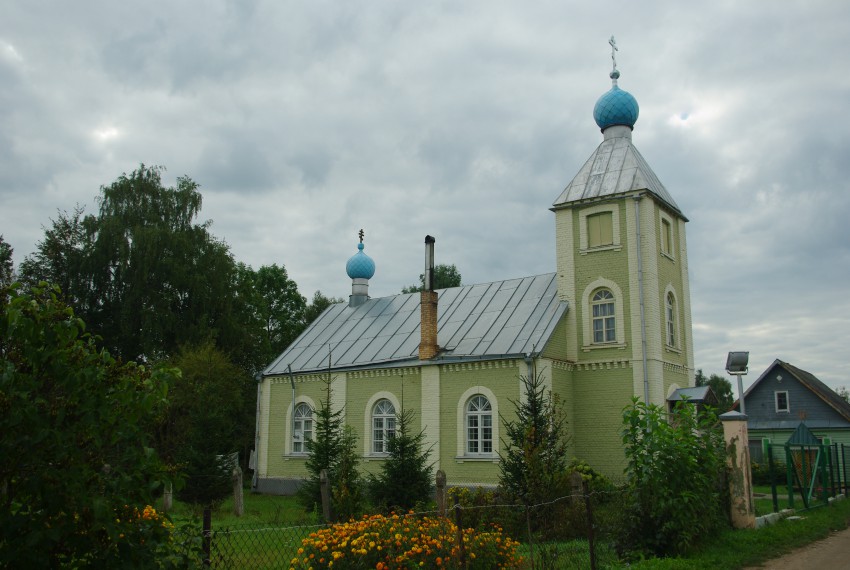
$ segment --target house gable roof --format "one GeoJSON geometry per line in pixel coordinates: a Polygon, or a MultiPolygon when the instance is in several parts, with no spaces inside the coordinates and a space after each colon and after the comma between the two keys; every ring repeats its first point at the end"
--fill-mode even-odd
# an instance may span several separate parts
{"type": "MultiPolygon", "coordinates": [[[[844,420],[850,421],[850,403],[847,402],[834,391],[812,374],[796,367],[786,362],[776,359],[744,393],[744,400],[755,389],[764,378],[768,377],[777,366],[783,369],[797,380],[802,385],[807,388],[828,406],[840,415],[844,420]]],[[[738,407],[737,401],[734,408],[738,407]]]]}
{"type": "MultiPolygon", "coordinates": [[[[428,363],[513,358],[531,354],[536,355],[543,349],[569,305],[558,298],[555,273],[438,290],[438,343],[441,349],[439,355],[428,363]]],[[[341,303],[330,306],[264,371],[263,375],[319,372],[330,367],[335,370],[401,366],[419,363],[418,350],[420,342],[420,293],[411,293],[371,299],[356,307],[341,303]]]]}

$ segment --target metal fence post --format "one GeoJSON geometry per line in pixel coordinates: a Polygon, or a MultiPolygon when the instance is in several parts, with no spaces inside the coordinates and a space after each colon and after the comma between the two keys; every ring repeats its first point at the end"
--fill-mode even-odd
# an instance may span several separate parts
{"type": "Polygon", "coordinates": [[[204,557],[203,562],[204,566],[211,566],[211,509],[207,506],[203,512],[203,538],[202,545],[204,557]]]}

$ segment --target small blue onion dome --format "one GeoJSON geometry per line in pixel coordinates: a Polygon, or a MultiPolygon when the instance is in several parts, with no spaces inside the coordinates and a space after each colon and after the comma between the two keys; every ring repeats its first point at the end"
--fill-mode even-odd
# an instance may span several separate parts
{"type": "Polygon", "coordinates": [[[615,71],[611,75],[614,84],[611,89],[600,97],[596,103],[593,112],[594,120],[602,131],[611,126],[620,125],[627,126],[632,129],[638,118],[639,108],[637,101],[630,93],[619,88],[616,82],[619,72],[615,71]]]}
{"type": "Polygon", "coordinates": [[[358,244],[358,252],[348,259],[346,266],[346,271],[350,279],[368,279],[372,278],[375,272],[375,263],[368,255],[363,252],[364,246],[362,242],[358,244]]]}

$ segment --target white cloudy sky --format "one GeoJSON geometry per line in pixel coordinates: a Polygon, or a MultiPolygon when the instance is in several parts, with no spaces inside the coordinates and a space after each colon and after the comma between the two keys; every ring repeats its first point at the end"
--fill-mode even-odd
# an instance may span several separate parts
{"type": "Polygon", "coordinates": [[[673,1],[410,2],[394,1],[30,1],[0,0],[0,231],[14,248],[16,263],[32,251],[56,212],[81,204],[93,212],[99,187],[142,163],[167,167],[167,182],[186,174],[202,185],[205,219],[213,219],[213,233],[228,242],[236,259],[255,266],[282,263],[307,298],[316,290],[345,298],[351,291],[343,263],[354,252],[359,228],[366,229],[366,249],[379,267],[370,285],[371,296],[390,295],[419,280],[425,234],[437,236],[437,263],[456,263],[467,284],[554,271],[554,217],[549,206],[602,139],[590,113],[597,98],[610,87],[610,35],[617,36],[620,82],[642,105],[633,140],[687,216],[696,360],[706,373],[722,372],[727,350],[751,350],[751,381],[777,357],[810,371],[832,386],[849,385],[850,285],[850,48],[850,4],[836,0],[679,2],[673,1]]]}

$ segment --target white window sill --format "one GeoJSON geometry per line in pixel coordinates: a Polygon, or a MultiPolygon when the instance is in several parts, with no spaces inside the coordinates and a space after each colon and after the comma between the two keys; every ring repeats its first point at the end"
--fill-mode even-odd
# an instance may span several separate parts
{"type": "Polygon", "coordinates": [[[661,256],[666,258],[675,263],[675,258],[669,253],[662,251],[661,254],[661,256]]]}
{"type": "Polygon", "coordinates": [[[363,455],[363,460],[367,462],[372,461],[383,461],[389,458],[389,454],[387,453],[379,454],[375,453],[372,453],[363,455]]]}
{"type": "Polygon", "coordinates": [[[283,453],[282,456],[284,460],[288,461],[292,459],[307,459],[310,455],[307,453],[283,453]]]}
{"type": "Polygon", "coordinates": [[[665,351],[677,354],[681,354],[681,349],[669,345],[665,345],[665,351]]]}
{"type": "Polygon", "coordinates": [[[593,350],[614,348],[618,349],[623,350],[627,347],[627,343],[621,343],[612,342],[608,343],[602,343],[587,345],[583,345],[582,349],[585,353],[593,350]]]}
{"type": "Polygon", "coordinates": [[[483,455],[468,455],[456,456],[455,459],[457,463],[472,462],[483,462],[498,463],[499,459],[498,455],[494,454],[490,454],[486,455],[482,454],[483,455]]]}
{"type": "Polygon", "coordinates": [[[623,247],[619,244],[610,244],[608,245],[600,246],[584,248],[579,250],[580,255],[585,255],[589,253],[593,253],[601,251],[620,251],[623,247]]]}

